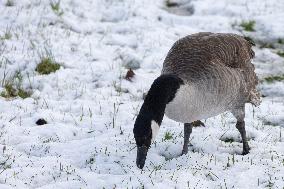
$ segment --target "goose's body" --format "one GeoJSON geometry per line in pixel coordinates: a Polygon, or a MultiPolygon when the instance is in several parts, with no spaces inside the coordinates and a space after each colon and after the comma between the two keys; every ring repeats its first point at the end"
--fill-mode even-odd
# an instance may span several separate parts
{"type": "Polygon", "coordinates": [[[169,102],[166,107],[165,114],[170,118],[183,123],[190,123],[197,120],[204,119],[217,115],[226,111],[233,111],[248,102],[255,104],[259,104],[259,96],[255,88],[258,80],[254,72],[254,67],[250,60],[254,57],[254,53],[251,48],[251,44],[241,36],[230,34],[200,33],[188,36],[177,41],[169,52],[164,62],[162,74],[172,74],[176,75],[182,79],[184,83],[177,92],[173,101],[169,102]]]}
{"type": "Polygon", "coordinates": [[[161,76],[154,81],[142,106],[134,126],[134,134],[138,148],[137,155],[137,163],[138,167],[142,168],[146,159],[147,151],[157,132],[165,114],[170,118],[176,121],[184,123],[184,141],[183,154],[186,154],[188,150],[188,141],[192,128],[192,122],[214,116],[230,110],[237,119],[236,126],[240,132],[243,140],[243,154],[249,153],[249,147],[246,139],[244,118],[245,116],[245,103],[251,103],[257,106],[260,102],[260,96],[256,89],[257,79],[251,59],[255,56],[251,46],[252,44],[243,37],[234,34],[208,33],[199,33],[185,37],[177,41],[170,50],[164,62],[161,76]]]}

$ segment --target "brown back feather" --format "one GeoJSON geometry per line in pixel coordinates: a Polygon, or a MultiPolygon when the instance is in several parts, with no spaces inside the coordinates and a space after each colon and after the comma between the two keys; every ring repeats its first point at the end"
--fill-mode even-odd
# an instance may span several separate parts
{"type": "Polygon", "coordinates": [[[244,91],[251,102],[250,92],[256,92],[255,88],[258,82],[258,79],[254,71],[254,66],[251,62],[255,55],[254,51],[252,49],[252,44],[243,37],[235,34],[223,33],[215,33],[205,32],[203,33],[199,33],[187,36],[177,41],[168,53],[163,66],[162,74],[173,73],[178,75],[190,82],[195,82],[205,77],[214,77],[219,76],[221,80],[222,74],[217,73],[218,71],[223,72],[220,67],[228,67],[224,69],[238,70],[243,76],[245,82],[244,87],[244,91]],[[210,72],[216,72],[213,74],[210,72]]]}

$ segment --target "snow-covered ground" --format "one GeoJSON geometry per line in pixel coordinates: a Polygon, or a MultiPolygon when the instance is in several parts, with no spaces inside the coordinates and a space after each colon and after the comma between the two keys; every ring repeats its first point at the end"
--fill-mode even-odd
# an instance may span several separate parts
{"type": "Polygon", "coordinates": [[[191,0],[168,1],[168,7],[165,0],[63,0],[56,6],[57,1],[41,0],[0,0],[0,92],[5,91],[4,84],[17,73],[21,75],[21,88],[32,93],[31,97],[23,99],[18,97],[12,98],[0,97],[0,188],[85,188],[249,188],[284,188],[284,81],[267,82],[264,78],[284,74],[284,58],[276,54],[283,51],[284,29],[284,1],[276,0],[191,0]],[[183,140],[183,125],[165,117],[157,139],[148,153],[146,164],[142,172],[135,164],[136,152],[135,143],[132,131],[135,118],[143,101],[143,96],[153,81],[160,73],[163,61],[172,44],[181,37],[200,31],[229,32],[249,36],[255,40],[257,45],[254,49],[256,53],[254,63],[261,82],[259,88],[264,95],[262,104],[258,107],[246,106],[246,125],[251,151],[247,156],[240,155],[242,148],[241,140],[232,115],[227,113],[205,120],[205,127],[194,128],[191,140],[190,152],[186,155],[180,156],[183,140]],[[41,75],[34,70],[43,56],[52,56],[61,66],[60,70],[48,75],[41,75]],[[130,81],[123,79],[129,67],[135,68],[135,77],[130,81]],[[244,31],[240,23],[254,21],[254,31],[244,31]],[[44,118],[48,123],[40,126],[34,123],[40,118],[44,118]],[[172,136],[165,140],[166,131],[172,136]],[[261,46],[271,47],[271,43],[276,48],[261,48],[261,46]],[[179,2],[177,6],[171,2],[179,2]]]}

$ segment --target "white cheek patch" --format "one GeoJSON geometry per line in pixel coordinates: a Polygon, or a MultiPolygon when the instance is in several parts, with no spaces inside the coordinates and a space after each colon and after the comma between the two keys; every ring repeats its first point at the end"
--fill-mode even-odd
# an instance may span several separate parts
{"type": "Polygon", "coordinates": [[[151,121],[151,125],[152,135],[151,142],[153,142],[158,133],[160,127],[159,126],[154,120],[151,121]]]}

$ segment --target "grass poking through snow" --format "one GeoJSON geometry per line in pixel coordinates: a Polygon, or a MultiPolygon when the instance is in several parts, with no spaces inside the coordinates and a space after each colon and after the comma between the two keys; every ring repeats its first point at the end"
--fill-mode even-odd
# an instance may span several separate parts
{"type": "Polygon", "coordinates": [[[11,28],[7,27],[5,30],[5,32],[3,36],[0,36],[0,40],[8,40],[12,38],[11,28]]]}
{"type": "Polygon", "coordinates": [[[54,1],[52,1],[51,0],[50,5],[55,14],[59,15],[57,16],[62,16],[64,12],[61,10],[60,5],[60,0],[56,1],[58,2],[54,1]]]}
{"type": "Polygon", "coordinates": [[[45,57],[43,58],[42,58],[40,63],[37,66],[35,70],[40,74],[42,74],[46,75],[56,71],[59,69],[60,69],[60,65],[53,60],[53,59],[49,57],[45,57]]]}
{"type": "Polygon", "coordinates": [[[165,142],[166,140],[170,140],[173,139],[173,134],[171,134],[171,133],[167,131],[165,134],[164,138],[165,142]]]}
{"type": "Polygon", "coordinates": [[[255,21],[253,20],[249,20],[251,21],[245,21],[241,22],[240,26],[244,29],[243,30],[250,32],[256,31],[255,30],[255,21]]]}
{"type": "Polygon", "coordinates": [[[24,99],[30,97],[32,93],[30,91],[26,91],[23,87],[22,85],[23,81],[23,77],[20,71],[18,71],[9,79],[5,79],[3,82],[3,86],[1,86],[5,89],[0,93],[0,97],[1,96],[5,98],[14,98],[18,96],[24,99]]]}
{"type": "Polygon", "coordinates": [[[15,87],[13,83],[9,82],[7,82],[4,86],[4,91],[1,92],[0,96],[4,97],[5,98],[14,98],[18,96],[24,99],[30,97],[31,95],[31,93],[27,91],[26,92],[23,88],[19,87],[15,87]]]}
{"type": "Polygon", "coordinates": [[[236,141],[232,138],[226,138],[222,140],[226,143],[232,143],[236,141]]]}
{"type": "Polygon", "coordinates": [[[264,78],[265,81],[269,83],[272,83],[276,81],[283,81],[284,79],[284,75],[274,75],[276,76],[271,76],[264,78]]]}
{"type": "Polygon", "coordinates": [[[284,51],[277,51],[277,55],[279,55],[279,56],[284,58],[284,51]]]}

